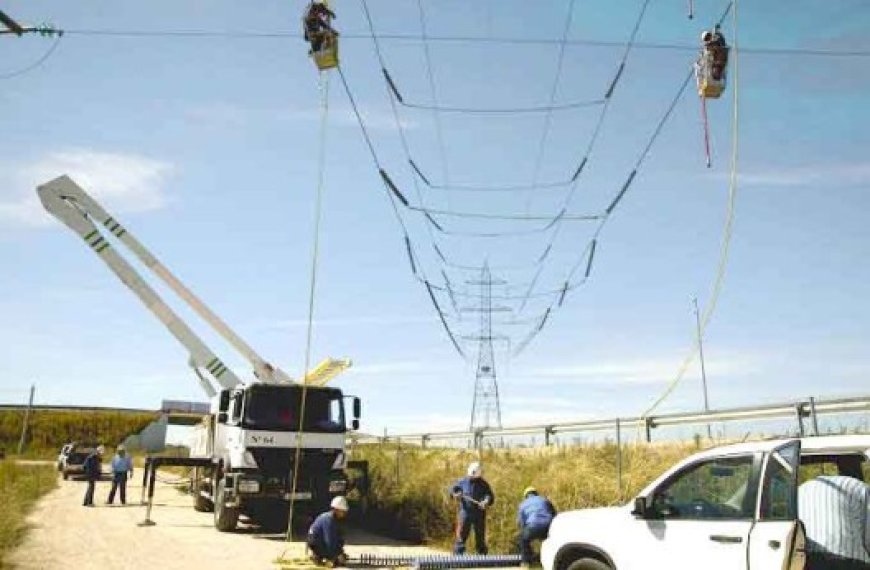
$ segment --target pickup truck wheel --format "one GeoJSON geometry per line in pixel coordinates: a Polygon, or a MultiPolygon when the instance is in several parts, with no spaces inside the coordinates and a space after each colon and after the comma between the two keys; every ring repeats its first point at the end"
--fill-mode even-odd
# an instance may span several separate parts
{"type": "Polygon", "coordinates": [[[612,570],[609,565],[593,558],[580,558],[569,563],[565,568],[565,570],[612,570]]]}
{"type": "Polygon", "coordinates": [[[217,484],[217,488],[214,495],[215,499],[214,504],[214,524],[217,530],[224,532],[230,532],[236,529],[239,517],[239,508],[225,507],[225,481],[222,477],[217,484]]]}

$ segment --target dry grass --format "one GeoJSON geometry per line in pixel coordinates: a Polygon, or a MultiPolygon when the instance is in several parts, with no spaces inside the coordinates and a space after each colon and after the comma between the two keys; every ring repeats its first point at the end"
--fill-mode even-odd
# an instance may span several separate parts
{"type": "MultiPolygon", "coordinates": [[[[517,530],[515,520],[522,489],[532,484],[552,500],[558,510],[608,506],[626,502],[644,486],[674,463],[699,449],[698,442],[623,446],[623,476],[621,493],[616,476],[616,446],[612,444],[528,449],[489,449],[481,454],[485,477],[495,491],[496,500],[487,517],[489,547],[494,552],[514,552],[517,530]]],[[[371,491],[371,513],[365,518],[381,530],[403,538],[423,541],[442,546],[451,545],[456,508],[450,500],[446,489],[463,474],[469,462],[479,458],[474,452],[454,449],[422,449],[418,447],[387,445],[357,447],[355,458],[370,461],[371,491]]]]}
{"type": "Polygon", "coordinates": [[[57,486],[57,474],[53,465],[21,465],[3,460],[0,464],[0,495],[3,501],[2,516],[0,516],[0,569],[6,566],[6,557],[10,550],[20,543],[26,529],[25,516],[37,499],[57,486]]]}

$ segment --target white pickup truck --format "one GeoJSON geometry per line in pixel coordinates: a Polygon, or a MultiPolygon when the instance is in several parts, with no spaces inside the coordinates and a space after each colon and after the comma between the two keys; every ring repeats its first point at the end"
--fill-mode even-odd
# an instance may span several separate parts
{"type": "MultiPolygon", "coordinates": [[[[827,569],[833,566],[807,563],[805,520],[818,513],[808,513],[802,497],[798,513],[798,485],[819,475],[851,477],[866,482],[870,473],[870,434],[761,441],[724,446],[698,453],[680,462],[649,485],[627,506],[566,511],[555,518],[541,549],[541,559],[544,570],[804,570],[827,569]]],[[[849,529],[869,538],[866,519],[854,522],[862,528],[849,529]]],[[[870,568],[861,562],[854,568],[870,568]]]]}

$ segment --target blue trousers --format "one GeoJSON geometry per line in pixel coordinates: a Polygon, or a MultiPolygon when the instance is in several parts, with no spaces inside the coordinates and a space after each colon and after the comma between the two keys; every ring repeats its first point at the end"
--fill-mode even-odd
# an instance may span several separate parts
{"type": "Polygon", "coordinates": [[[126,504],[126,496],[127,472],[115,472],[113,475],[112,485],[107,501],[108,504],[113,504],[116,491],[120,491],[120,498],[121,504],[126,504]]]}
{"type": "Polygon", "coordinates": [[[456,541],[454,545],[454,554],[465,554],[466,549],[465,544],[473,528],[474,531],[476,552],[479,554],[488,554],[488,550],[485,537],[485,514],[474,515],[470,515],[463,511],[460,511],[457,524],[456,533],[456,541]]]}
{"type": "Polygon", "coordinates": [[[521,532],[519,543],[521,555],[521,562],[531,564],[534,557],[534,552],[532,546],[532,541],[538,539],[542,540],[548,537],[549,524],[544,525],[533,525],[524,527],[521,532]]]}

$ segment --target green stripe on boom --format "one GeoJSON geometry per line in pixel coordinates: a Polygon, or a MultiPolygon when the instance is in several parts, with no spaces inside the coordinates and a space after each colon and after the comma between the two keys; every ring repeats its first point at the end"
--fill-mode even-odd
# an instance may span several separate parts
{"type": "Polygon", "coordinates": [[[96,249],[99,245],[105,242],[105,239],[101,236],[100,236],[91,243],[91,246],[96,249]]]}
{"type": "Polygon", "coordinates": [[[91,238],[95,235],[99,233],[96,229],[84,236],[84,240],[89,242],[91,238]]]}
{"type": "Polygon", "coordinates": [[[206,369],[210,371],[211,369],[219,360],[217,357],[215,357],[206,365],[206,369]]]}
{"type": "Polygon", "coordinates": [[[105,243],[95,249],[97,253],[101,253],[106,249],[110,247],[110,245],[109,243],[105,243]]]}

